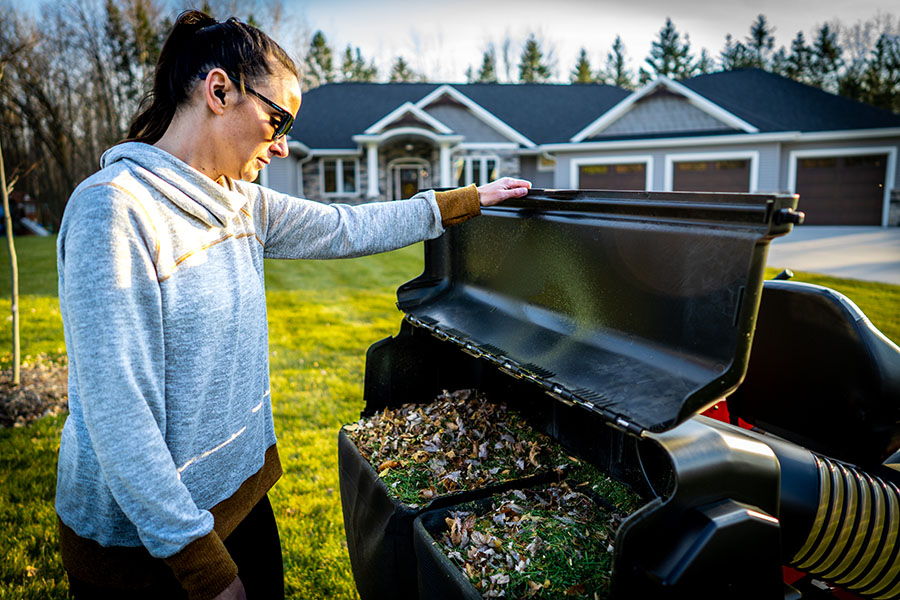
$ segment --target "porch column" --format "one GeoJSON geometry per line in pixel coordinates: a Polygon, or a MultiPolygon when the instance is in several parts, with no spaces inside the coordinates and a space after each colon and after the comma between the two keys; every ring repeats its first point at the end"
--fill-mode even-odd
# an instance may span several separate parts
{"type": "Polygon", "coordinates": [[[448,188],[452,186],[451,177],[450,150],[450,142],[441,141],[440,144],[440,186],[444,188],[448,188]]]}
{"type": "Polygon", "coordinates": [[[368,183],[367,198],[375,198],[379,196],[378,179],[378,147],[377,142],[367,142],[367,171],[368,183]]]}

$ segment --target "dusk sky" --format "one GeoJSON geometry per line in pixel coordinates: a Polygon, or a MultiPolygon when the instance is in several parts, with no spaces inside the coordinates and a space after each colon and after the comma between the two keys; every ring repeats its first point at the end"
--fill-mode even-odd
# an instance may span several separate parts
{"type": "MultiPolygon", "coordinates": [[[[801,29],[809,39],[820,24],[837,19],[847,25],[888,14],[897,28],[900,21],[900,2],[896,0],[758,0],[683,0],[675,3],[670,0],[525,0],[507,1],[461,0],[436,2],[428,0],[313,0],[307,1],[283,0],[283,5],[307,41],[311,32],[321,29],[339,54],[348,43],[361,47],[364,57],[375,58],[383,77],[396,57],[401,55],[417,70],[426,72],[433,80],[462,81],[467,66],[478,68],[487,42],[498,44],[508,35],[512,40],[512,63],[517,63],[521,47],[529,32],[535,32],[554,53],[557,65],[556,81],[567,81],[581,47],[586,47],[593,68],[600,67],[617,33],[622,36],[633,71],[641,65],[667,16],[671,17],[679,33],[688,33],[695,54],[705,47],[716,58],[723,47],[726,32],[743,41],[757,15],[763,13],[775,29],[776,47],[788,44],[801,29]]],[[[42,0],[16,0],[16,5],[38,6],[42,0]]],[[[203,3],[163,3],[179,7],[203,3]]],[[[288,47],[295,41],[280,39],[288,47]]],[[[276,37],[288,37],[275,31],[276,37]]],[[[215,7],[223,2],[210,2],[215,7]]]]}

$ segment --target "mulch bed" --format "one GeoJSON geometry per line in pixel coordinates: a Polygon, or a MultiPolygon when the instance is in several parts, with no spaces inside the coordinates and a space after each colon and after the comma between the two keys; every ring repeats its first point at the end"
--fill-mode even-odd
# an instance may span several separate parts
{"type": "Polygon", "coordinates": [[[0,370],[0,428],[15,427],[22,427],[42,417],[59,414],[67,410],[68,366],[65,357],[53,359],[42,356],[28,362],[23,362],[20,368],[20,385],[16,386],[12,385],[12,369],[0,370]]]}

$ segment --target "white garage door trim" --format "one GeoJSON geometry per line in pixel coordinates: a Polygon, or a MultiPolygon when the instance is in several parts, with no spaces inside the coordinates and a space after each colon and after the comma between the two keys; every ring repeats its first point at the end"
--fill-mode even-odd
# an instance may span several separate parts
{"type": "Polygon", "coordinates": [[[807,158],[837,157],[850,156],[860,156],[886,154],[888,158],[885,172],[885,176],[881,227],[887,227],[892,184],[895,180],[895,174],[897,158],[897,147],[892,146],[876,147],[831,148],[811,150],[795,150],[789,152],[788,171],[788,191],[792,194],[796,193],[796,180],[799,160],[807,158]]]}
{"type": "Polygon", "coordinates": [[[674,163],[681,162],[750,159],[750,168],[749,193],[755,193],[758,188],[759,162],[759,151],[734,151],[730,152],[675,153],[665,155],[664,190],[668,192],[673,191],[674,183],[674,163]]]}
{"type": "Polygon", "coordinates": [[[645,191],[653,191],[653,155],[621,155],[619,156],[586,157],[570,159],[570,181],[574,190],[580,188],[580,175],[579,171],[581,166],[616,164],[638,164],[643,163],[645,166],[645,191]]]}

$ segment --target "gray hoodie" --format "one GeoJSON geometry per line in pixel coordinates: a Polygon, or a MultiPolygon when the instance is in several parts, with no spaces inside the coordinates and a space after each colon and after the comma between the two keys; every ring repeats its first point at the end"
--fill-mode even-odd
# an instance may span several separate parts
{"type": "Polygon", "coordinates": [[[290,197],[250,183],[233,181],[228,190],[161,149],[142,143],[122,143],[102,156],[101,170],[80,184],[69,199],[58,237],[59,298],[69,359],[69,415],[63,430],[59,456],[56,510],[62,521],[80,536],[107,546],[145,546],[154,557],[167,558],[213,529],[213,518],[208,509],[235,493],[242,482],[262,468],[266,450],[275,443],[269,384],[263,258],[329,258],[359,256],[397,248],[442,234],[441,214],[433,192],[425,192],[408,201],[351,206],[322,204],[290,197]]]}

